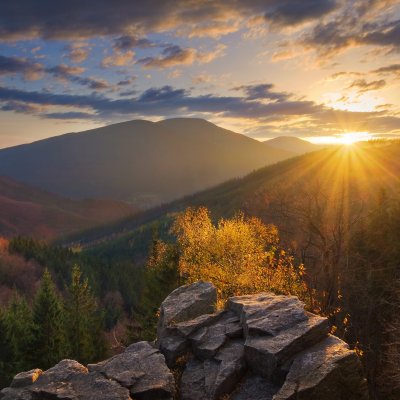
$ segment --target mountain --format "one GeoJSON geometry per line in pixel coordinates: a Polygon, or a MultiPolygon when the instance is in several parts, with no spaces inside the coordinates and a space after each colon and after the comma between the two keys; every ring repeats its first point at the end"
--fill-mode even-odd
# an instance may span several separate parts
{"type": "Polygon", "coordinates": [[[51,239],[91,228],[127,217],[137,211],[134,207],[126,203],[107,200],[88,199],[80,201],[70,200],[15,181],[5,177],[0,177],[0,236],[10,237],[17,235],[27,235],[45,239],[51,239]]]}
{"type": "Polygon", "coordinates": [[[315,151],[323,148],[328,146],[316,145],[312,143],[302,139],[296,137],[286,136],[281,136],[273,139],[267,140],[263,142],[265,144],[270,147],[291,152],[298,155],[315,151]]]}
{"type": "Polygon", "coordinates": [[[154,122],[137,120],[116,124],[83,132],[67,134],[27,144],[0,150],[0,174],[64,196],[80,199],[88,197],[122,200],[145,206],[162,203],[215,185],[231,178],[242,176],[263,166],[291,157],[294,153],[270,147],[250,138],[221,128],[202,119],[181,118],[154,122]]]}

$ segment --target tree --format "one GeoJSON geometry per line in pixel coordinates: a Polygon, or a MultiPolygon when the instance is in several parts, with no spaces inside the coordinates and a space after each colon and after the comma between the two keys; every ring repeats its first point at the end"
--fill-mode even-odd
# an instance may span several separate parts
{"type": "Polygon", "coordinates": [[[31,352],[32,357],[37,366],[43,369],[49,368],[63,358],[67,354],[63,309],[62,304],[58,296],[49,271],[46,269],[44,272],[41,285],[35,297],[33,307],[33,315],[34,333],[33,344],[31,352]]]}
{"type": "Polygon", "coordinates": [[[11,356],[10,369],[15,373],[33,368],[34,367],[31,362],[30,353],[32,348],[33,336],[33,324],[31,311],[27,303],[24,298],[19,296],[19,294],[15,291],[8,307],[5,312],[3,319],[3,327],[8,345],[8,351],[11,356]]]}
{"type": "Polygon", "coordinates": [[[178,264],[179,256],[177,247],[175,243],[167,243],[158,238],[157,232],[154,232],[149,256],[144,273],[144,285],[139,308],[133,315],[135,320],[127,328],[127,341],[148,340],[153,340],[155,336],[158,319],[158,311],[161,303],[169,294],[181,284],[178,268],[178,264]]]}
{"type": "Polygon", "coordinates": [[[95,361],[105,356],[106,348],[103,332],[103,316],[97,306],[96,300],[92,293],[87,278],[82,280],[82,273],[79,266],[75,265],[72,270],[71,284],[67,288],[67,295],[65,304],[66,322],[68,328],[67,333],[67,338],[69,345],[70,357],[84,363],[95,361]]]}
{"type": "Polygon", "coordinates": [[[208,209],[202,207],[198,209],[190,208],[176,218],[172,230],[176,235],[180,253],[179,264],[179,269],[181,276],[191,282],[198,280],[205,280],[213,282],[217,288],[221,299],[225,299],[230,296],[269,290],[280,293],[295,294],[307,301],[309,294],[303,278],[304,271],[301,265],[296,269],[293,264],[293,259],[286,252],[279,248],[279,238],[277,228],[273,225],[265,225],[257,217],[246,218],[243,213],[239,213],[231,219],[220,219],[216,226],[213,225],[208,209]]]}

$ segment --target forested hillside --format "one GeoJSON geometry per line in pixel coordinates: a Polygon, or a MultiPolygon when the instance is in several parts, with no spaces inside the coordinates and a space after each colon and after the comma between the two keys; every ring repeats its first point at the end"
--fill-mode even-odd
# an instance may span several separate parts
{"type": "MultiPolygon", "coordinates": [[[[69,282],[72,265],[79,264],[105,311],[105,326],[121,342],[153,337],[157,309],[164,295],[187,279],[220,279],[227,273],[225,281],[233,279],[227,294],[251,290],[258,281],[250,275],[241,275],[234,269],[223,269],[235,265],[238,248],[255,257],[265,279],[259,282],[266,289],[299,295],[312,311],[328,316],[334,332],[349,342],[362,357],[372,391],[379,398],[396,400],[398,376],[393,370],[398,352],[397,339],[392,328],[399,325],[397,310],[400,304],[400,291],[396,283],[399,279],[400,207],[399,183],[400,161],[400,143],[379,142],[355,146],[322,150],[279,163],[256,171],[242,179],[235,179],[211,189],[138,215],[123,222],[70,238],[69,243],[74,251],[21,238],[12,240],[8,250],[49,269],[61,290],[69,282]],[[206,207],[211,219],[195,213],[201,205],[206,207]],[[201,271],[200,265],[211,267],[201,271]],[[256,242],[264,236],[266,242],[256,242]],[[192,211],[181,212],[192,206],[192,211]]],[[[243,266],[250,260],[244,257],[243,266]]]]}

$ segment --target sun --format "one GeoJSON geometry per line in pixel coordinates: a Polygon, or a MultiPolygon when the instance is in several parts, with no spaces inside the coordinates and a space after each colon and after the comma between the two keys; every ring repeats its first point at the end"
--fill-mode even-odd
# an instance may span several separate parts
{"type": "Polygon", "coordinates": [[[346,133],[340,134],[335,137],[335,142],[339,144],[348,145],[352,145],[356,143],[361,141],[365,141],[371,139],[371,135],[367,132],[348,132],[346,133]]]}

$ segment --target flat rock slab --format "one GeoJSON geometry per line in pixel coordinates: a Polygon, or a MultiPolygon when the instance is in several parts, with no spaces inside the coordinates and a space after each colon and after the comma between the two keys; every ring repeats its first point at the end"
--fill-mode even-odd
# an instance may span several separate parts
{"type": "Polygon", "coordinates": [[[326,339],[296,356],[291,366],[283,386],[273,399],[274,400],[367,400],[368,398],[366,382],[363,378],[361,364],[357,356],[354,351],[349,350],[347,344],[338,338],[330,335],[326,339]]]}
{"type": "Polygon", "coordinates": [[[272,400],[274,395],[279,391],[279,387],[272,383],[268,380],[262,377],[255,375],[247,375],[239,386],[231,396],[231,400],[272,400]]]}
{"type": "Polygon", "coordinates": [[[182,286],[174,290],[162,303],[160,309],[160,317],[158,325],[157,334],[158,340],[161,340],[164,335],[165,329],[169,326],[174,325],[180,322],[190,320],[206,314],[210,314],[214,312],[217,299],[217,295],[216,288],[210,283],[200,281],[189,285],[182,286]]]}
{"type": "Polygon", "coordinates": [[[138,399],[158,399],[171,398],[174,392],[174,379],[172,374],[166,365],[164,357],[159,350],[154,348],[147,342],[139,342],[129,346],[124,352],[100,363],[87,366],[91,372],[98,372],[108,379],[114,380],[124,387],[129,389],[132,396],[138,399]]]}
{"type": "Polygon", "coordinates": [[[309,313],[308,319],[295,325],[293,325],[288,329],[282,330],[275,336],[248,336],[245,343],[245,353],[247,362],[254,372],[268,378],[272,378],[280,375],[280,368],[291,358],[298,353],[320,341],[329,334],[329,325],[327,319],[309,313]]]}
{"type": "Polygon", "coordinates": [[[263,293],[255,295],[238,296],[230,298],[228,302],[228,308],[236,313],[240,318],[243,325],[245,336],[254,335],[269,335],[276,336],[281,330],[290,328],[292,326],[307,319],[306,313],[304,309],[304,303],[300,301],[297,297],[291,296],[280,296],[269,293],[263,293]]]}

